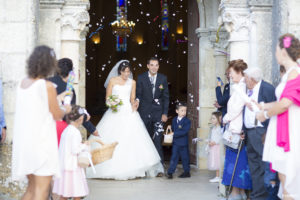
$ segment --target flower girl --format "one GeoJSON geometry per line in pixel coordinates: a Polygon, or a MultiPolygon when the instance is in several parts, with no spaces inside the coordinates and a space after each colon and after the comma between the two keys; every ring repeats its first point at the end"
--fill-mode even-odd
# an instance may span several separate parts
{"type": "Polygon", "coordinates": [[[84,169],[78,166],[77,155],[82,151],[88,148],[88,142],[82,143],[82,139],[81,134],[78,128],[82,123],[84,114],[84,109],[79,106],[72,106],[72,111],[66,116],[68,124],[69,124],[62,134],[59,149],[59,157],[60,161],[61,177],[54,181],[53,192],[54,193],[61,196],[61,200],[66,200],[72,198],[75,200],[80,200],[81,197],[87,196],[89,192],[84,170],[84,169]]]}
{"type": "Polygon", "coordinates": [[[219,172],[220,168],[220,143],[222,139],[222,134],[221,123],[222,113],[220,112],[214,112],[212,113],[211,122],[212,126],[211,131],[209,138],[208,144],[209,146],[208,167],[209,171],[210,170],[216,171],[216,177],[210,180],[210,182],[219,182],[220,180],[219,172]]]}

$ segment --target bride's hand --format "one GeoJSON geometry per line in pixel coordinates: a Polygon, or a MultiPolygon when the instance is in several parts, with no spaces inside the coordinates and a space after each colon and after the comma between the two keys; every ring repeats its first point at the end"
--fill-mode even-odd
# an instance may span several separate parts
{"type": "Polygon", "coordinates": [[[133,112],[137,111],[137,107],[136,104],[133,103],[132,106],[132,110],[133,112]]]}
{"type": "Polygon", "coordinates": [[[132,107],[133,112],[137,111],[139,104],[139,103],[136,99],[134,102],[133,100],[132,107]]]}

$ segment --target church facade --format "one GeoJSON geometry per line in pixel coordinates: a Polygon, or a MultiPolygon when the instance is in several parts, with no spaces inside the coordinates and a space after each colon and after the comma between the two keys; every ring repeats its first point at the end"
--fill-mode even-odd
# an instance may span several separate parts
{"type": "MultiPolygon", "coordinates": [[[[275,49],[279,35],[289,32],[300,38],[300,1],[296,0],[187,0],[189,6],[195,5],[198,18],[188,18],[190,24],[194,24],[189,30],[188,38],[194,38],[197,44],[189,47],[188,56],[188,63],[195,68],[197,80],[188,80],[188,85],[193,85],[195,93],[189,94],[187,98],[192,104],[191,108],[197,109],[196,116],[192,119],[197,120],[196,135],[201,138],[206,138],[208,134],[210,113],[216,109],[212,106],[215,100],[216,76],[220,76],[225,81],[225,71],[228,60],[243,59],[247,62],[249,67],[257,66],[263,69],[264,79],[276,85],[279,80],[279,69],[275,59],[275,49]],[[197,101],[190,101],[197,95],[197,101]]],[[[70,57],[73,61],[76,74],[75,87],[78,97],[77,103],[85,107],[86,59],[86,41],[90,16],[89,10],[90,6],[89,0],[2,0],[0,7],[0,76],[3,82],[3,102],[8,130],[6,144],[0,146],[0,193],[7,194],[12,198],[18,199],[24,185],[12,182],[10,177],[12,132],[15,103],[15,92],[19,80],[25,76],[26,60],[35,46],[43,44],[50,46],[55,50],[57,58],[70,57]]],[[[204,144],[199,144],[195,150],[197,166],[202,169],[206,169],[206,157],[204,144]]]]}

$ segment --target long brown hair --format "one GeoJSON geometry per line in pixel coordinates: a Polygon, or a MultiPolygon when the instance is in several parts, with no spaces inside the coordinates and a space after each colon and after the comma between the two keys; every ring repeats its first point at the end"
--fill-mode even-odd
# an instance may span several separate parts
{"type": "Polygon", "coordinates": [[[42,78],[46,78],[51,75],[53,75],[56,71],[57,73],[57,63],[56,56],[54,50],[48,47],[49,46],[41,45],[43,46],[38,46],[35,48],[30,56],[27,61],[27,73],[30,78],[38,78],[38,77],[42,78]]]}

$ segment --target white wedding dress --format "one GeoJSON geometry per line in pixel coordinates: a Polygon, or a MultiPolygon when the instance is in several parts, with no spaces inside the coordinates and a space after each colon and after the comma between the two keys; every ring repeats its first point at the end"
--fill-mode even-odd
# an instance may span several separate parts
{"type": "MultiPolygon", "coordinates": [[[[95,166],[96,172],[94,175],[92,168],[87,168],[87,178],[101,178],[106,179],[127,180],[146,176],[155,177],[158,173],[163,172],[163,167],[160,161],[159,155],[156,149],[138,112],[133,112],[130,101],[130,96],[132,88],[132,79],[128,79],[124,85],[115,85],[112,89],[112,94],[117,95],[123,101],[123,105],[118,107],[118,111],[114,114],[111,109],[107,110],[97,126],[97,130],[99,131],[100,139],[105,143],[111,143],[117,141],[118,143],[115,149],[112,159],[99,164],[95,166]]],[[[91,143],[91,149],[101,146],[98,143],[91,143]]],[[[96,137],[91,135],[89,139],[96,137]]]]}

